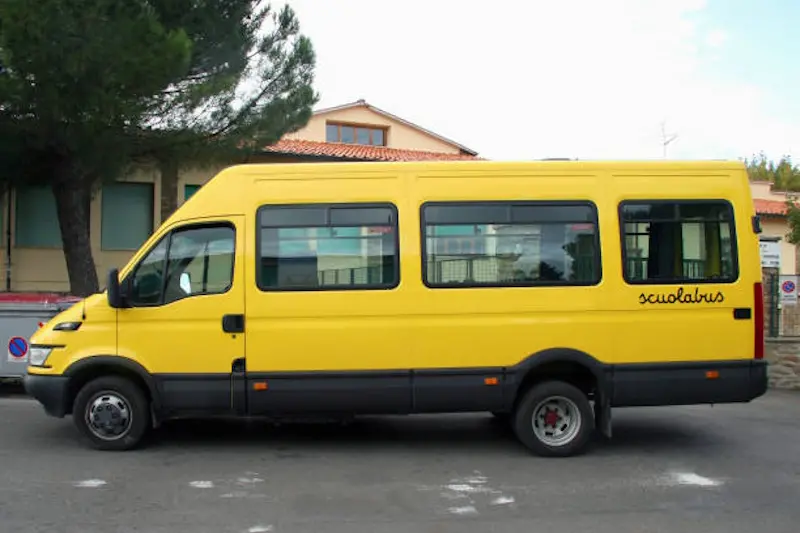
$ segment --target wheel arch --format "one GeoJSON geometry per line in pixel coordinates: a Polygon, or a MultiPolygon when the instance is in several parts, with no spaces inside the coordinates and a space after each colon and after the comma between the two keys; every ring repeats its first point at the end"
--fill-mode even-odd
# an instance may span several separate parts
{"type": "Polygon", "coordinates": [[[572,348],[560,347],[547,349],[532,354],[516,365],[507,369],[509,388],[509,394],[507,403],[508,409],[513,409],[521,395],[533,384],[551,379],[563,380],[576,386],[588,395],[597,394],[609,397],[611,393],[611,381],[608,376],[609,366],[583,351],[572,348]]]}
{"type": "Polygon", "coordinates": [[[151,403],[154,411],[158,411],[160,407],[160,395],[155,381],[149,372],[140,364],[130,359],[124,357],[107,355],[97,355],[81,359],[72,364],[64,371],[63,375],[69,378],[66,406],[67,414],[71,414],[74,402],[79,390],[87,383],[96,378],[104,376],[118,376],[128,378],[142,388],[143,392],[151,403]]]}

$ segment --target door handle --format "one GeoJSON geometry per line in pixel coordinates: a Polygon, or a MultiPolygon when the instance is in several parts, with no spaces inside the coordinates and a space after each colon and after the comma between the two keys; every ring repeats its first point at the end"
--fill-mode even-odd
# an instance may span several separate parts
{"type": "Polygon", "coordinates": [[[229,333],[244,333],[244,314],[227,314],[222,317],[222,328],[224,332],[229,333]]]}
{"type": "Polygon", "coordinates": [[[750,308],[735,308],[733,311],[733,316],[735,320],[747,320],[751,319],[752,312],[750,308]]]}

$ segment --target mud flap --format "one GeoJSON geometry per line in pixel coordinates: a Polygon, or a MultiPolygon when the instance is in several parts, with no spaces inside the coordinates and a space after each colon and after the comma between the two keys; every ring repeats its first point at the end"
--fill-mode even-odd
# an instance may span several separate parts
{"type": "Polygon", "coordinates": [[[611,439],[612,435],[612,421],[610,400],[607,394],[602,392],[598,391],[594,404],[595,427],[606,439],[611,439]]]}

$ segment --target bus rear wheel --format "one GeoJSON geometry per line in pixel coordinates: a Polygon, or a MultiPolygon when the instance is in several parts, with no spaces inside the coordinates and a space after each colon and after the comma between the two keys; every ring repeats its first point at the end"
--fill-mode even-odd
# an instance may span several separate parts
{"type": "Polygon", "coordinates": [[[594,415],[587,395],[572,384],[561,381],[546,381],[534,385],[528,389],[518,403],[514,412],[512,424],[517,437],[528,449],[538,455],[550,457],[565,457],[578,455],[586,451],[594,431],[594,415]]]}

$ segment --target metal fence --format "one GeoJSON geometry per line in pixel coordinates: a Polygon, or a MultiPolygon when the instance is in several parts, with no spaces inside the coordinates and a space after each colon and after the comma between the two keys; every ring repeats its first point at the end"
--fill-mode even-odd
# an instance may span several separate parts
{"type": "MultiPolygon", "coordinates": [[[[689,279],[701,279],[705,277],[706,260],[682,260],[682,277],[689,279]]],[[[627,258],[627,274],[630,278],[635,279],[643,280],[648,278],[648,258],[627,258]]]]}
{"type": "Polygon", "coordinates": [[[766,269],[762,273],[764,294],[765,332],[768,337],[800,337],[800,302],[798,298],[798,288],[800,284],[800,276],[794,275],[779,275],[778,270],[766,269]]]}
{"type": "Polygon", "coordinates": [[[518,255],[509,254],[490,256],[477,255],[473,256],[449,257],[438,255],[429,255],[425,266],[427,282],[438,284],[501,284],[540,281],[592,281],[597,274],[594,258],[590,257],[578,256],[569,261],[541,261],[520,262],[518,255]]]}
{"type": "Polygon", "coordinates": [[[762,282],[764,298],[764,320],[765,334],[769,337],[778,337],[780,332],[779,325],[779,296],[778,292],[779,288],[779,276],[777,271],[770,271],[764,270],[762,273],[762,282]]]}

